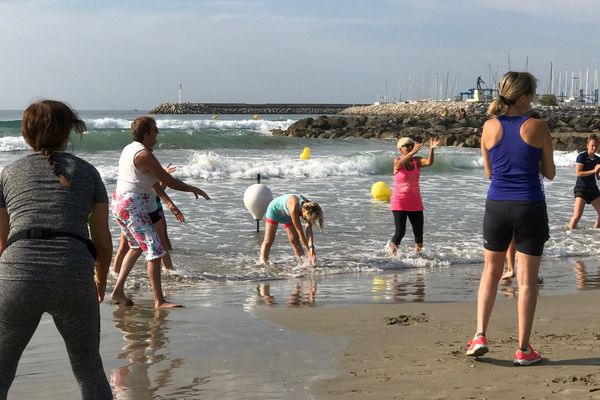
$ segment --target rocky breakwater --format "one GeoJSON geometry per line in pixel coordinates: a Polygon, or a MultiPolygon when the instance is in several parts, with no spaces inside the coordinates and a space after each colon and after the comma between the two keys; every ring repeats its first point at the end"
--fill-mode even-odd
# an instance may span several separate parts
{"type": "MultiPolygon", "coordinates": [[[[300,119],[285,130],[277,129],[272,131],[273,135],[318,138],[365,138],[394,139],[408,136],[420,142],[427,140],[431,136],[439,137],[443,146],[480,147],[481,127],[486,120],[487,104],[481,103],[451,102],[422,102],[397,104],[375,105],[346,108],[339,115],[300,119]]],[[[551,130],[555,150],[585,150],[585,138],[590,133],[600,134],[600,106],[537,106],[532,110],[538,113],[540,118],[546,120],[551,130]]]]}
{"type": "Polygon", "coordinates": [[[336,114],[352,105],[349,104],[277,104],[273,103],[259,104],[235,103],[162,103],[150,111],[150,114],[336,114]]]}

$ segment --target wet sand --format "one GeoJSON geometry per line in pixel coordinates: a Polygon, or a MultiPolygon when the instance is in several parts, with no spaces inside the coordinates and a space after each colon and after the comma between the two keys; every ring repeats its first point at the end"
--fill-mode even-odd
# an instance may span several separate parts
{"type": "Polygon", "coordinates": [[[316,338],[339,338],[348,342],[342,348],[330,350],[339,373],[336,377],[318,382],[313,386],[316,399],[600,399],[600,322],[597,291],[583,291],[568,295],[539,297],[531,344],[543,355],[542,364],[528,367],[514,367],[512,361],[517,342],[516,298],[496,302],[488,334],[490,352],[477,360],[464,356],[466,341],[474,334],[476,305],[473,301],[460,303],[380,304],[294,309],[264,309],[258,314],[288,330],[311,333],[316,338]]]}
{"type": "MultiPolygon", "coordinates": [[[[149,290],[143,279],[127,291],[137,304],[131,308],[101,304],[101,351],[106,371],[117,399],[230,399],[259,400],[272,399],[303,400],[336,398],[373,399],[427,399],[600,398],[600,320],[597,316],[597,297],[599,282],[595,260],[589,260],[590,269],[577,260],[574,267],[562,260],[546,265],[532,344],[547,358],[541,366],[516,368],[511,365],[516,343],[516,282],[500,286],[489,335],[491,352],[478,362],[463,356],[466,341],[473,332],[475,321],[475,291],[480,270],[478,265],[436,271],[418,268],[392,273],[347,275],[216,285],[192,285],[167,279],[167,297],[186,305],[184,309],[153,311],[149,290]]],[[[9,397],[14,399],[79,398],[78,389],[72,374],[63,343],[51,319],[45,316],[22,358],[9,397]]]]}

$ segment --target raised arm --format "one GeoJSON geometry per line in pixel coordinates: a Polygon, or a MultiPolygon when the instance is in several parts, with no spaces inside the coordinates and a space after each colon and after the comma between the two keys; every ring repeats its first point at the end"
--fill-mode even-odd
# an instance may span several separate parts
{"type": "Polygon", "coordinates": [[[540,168],[540,172],[546,179],[552,180],[556,174],[555,164],[553,158],[553,148],[552,139],[549,127],[545,121],[541,120],[529,119],[531,120],[526,121],[533,125],[536,130],[536,133],[541,136],[542,150],[540,168]]]}
{"type": "Polygon", "coordinates": [[[151,175],[160,182],[164,184],[171,189],[186,192],[190,192],[194,194],[197,199],[199,195],[203,197],[207,200],[211,199],[204,191],[197,187],[187,184],[180,180],[175,178],[164,169],[162,167],[160,163],[152,153],[150,150],[142,150],[135,155],[134,162],[135,166],[141,171],[149,173],[151,175]]]}
{"type": "Polygon", "coordinates": [[[89,220],[91,239],[97,251],[97,253],[94,267],[95,271],[95,280],[97,288],[98,301],[102,302],[104,298],[108,273],[113,251],[111,234],[110,234],[108,222],[108,203],[104,202],[95,204],[89,220]]]}
{"type": "Polygon", "coordinates": [[[423,158],[420,158],[419,161],[420,167],[426,167],[431,166],[434,162],[434,149],[439,145],[440,141],[441,140],[432,137],[430,140],[429,154],[427,159],[423,158]]]}
{"type": "Polygon", "coordinates": [[[398,172],[401,167],[412,157],[419,152],[423,145],[422,143],[416,143],[411,151],[409,152],[405,155],[401,155],[395,158],[394,161],[394,175],[398,172]]]}

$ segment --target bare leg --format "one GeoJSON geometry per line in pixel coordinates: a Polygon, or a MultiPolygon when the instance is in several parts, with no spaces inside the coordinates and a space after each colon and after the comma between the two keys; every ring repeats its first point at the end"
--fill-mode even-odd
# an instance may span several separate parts
{"type": "Polygon", "coordinates": [[[506,254],[506,262],[507,268],[505,272],[501,278],[507,280],[512,278],[515,276],[514,267],[515,263],[516,247],[514,235],[506,254]]]}
{"type": "Polygon", "coordinates": [[[166,233],[166,224],[163,216],[159,221],[154,224],[154,228],[159,238],[160,242],[164,247],[167,252],[161,259],[162,266],[168,270],[174,270],[171,257],[169,251],[170,249],[171,251],[170,242],[166,233]]]}
{"type": "Polygon", "coordinates": [[[415,243],[415,251],[416,253],[420,253],[422,252],[423,244],[424,243],[415,243]]]}
{"type": "Polygon", "coordinates": [[[505,252],[494,252],[486,249],[484,252],[484,269],[481,278],[478,292],[477,315],[477,333],[481,332],[485,333],[487,329],[496,297],[498,284],[503,271],[505,252]]]}
{"type": "Polygon", "coordinates": [[[124,286],[127,278],[136,261],[142,253],[142,250],[138,248],[130,248],[124,257],[122,266],[115,286],[111,295],[111,299],[120,303],[125,304],[127,303],[127,298],[124,291],[124,286]]]}
{"type": "Polygon", "coordinates": [[[290,242],[295,255],[298,259],[299,258],[305,255],[301,244],[299,240],[299,236],[293,226],[291,226],[285,229],[287,235],[290,242]]]}
{"type": "Polygon", "coordinates": [[[518,302],[519,340],[519,347],[523,348],[528,346],[536,309],[538,290],[537,280],[540,264],[541,257],[528,255],[519,252],[518,255],[519,270],[517,271],[517,275],[519,290],[518,302]]]}
{"type": "Polygon", "coordinates": [[[154,302],[154,308],[167,308],[182,307],[181,305],[167,302],[165,298],[162,290],[161,279],[161,257],[156,259],[150,260],[147,263],[147,271],[148,277],[151,283],[154,302]]]}
{"type": "Polygon", "coordinates": [[[583,213],[583,211],[585,206],[585,202],[584,198],[576,197],[574,201],[574,208],[572,217],[568,225],[568,229],[571,230],[575,229],[583,213]]]}
{"type": "Polygon", "coordinates": [[[119,242],[119,246],[114,258],[114,260],[112,268],[112,272],[118,274],[120,271],[123,261],[123,260],[129,249],[129,246],[124,234],[121,231],[119,242]]]}
{"type": "Polygon", "coordinates": [[[596,228],[600,228],[600,198],[597,198],[591,202],[591,204],[595,210],[597,214],[596,222],[595,222],[593,227],[596,228]]]}
{"type": "Polygon", "coordinates": [[[268,263],[270,251],[272,245],[275,239],[278,224],[266,223],[265,226],[265,231],[263,243],[262,242],[260,253],[260,258],[259,258],[261,262],[268,263]]]}

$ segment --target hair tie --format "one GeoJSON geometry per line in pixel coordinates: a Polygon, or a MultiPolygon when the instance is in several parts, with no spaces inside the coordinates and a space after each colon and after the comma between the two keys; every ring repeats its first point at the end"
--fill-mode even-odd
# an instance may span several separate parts
{"type": "Polygon", "coordinates": [[[501,95],[499,95],[499,98],[500,102],[506,105],[512,105],[513,103],[513,101],[508,99],[505,97],[501,95]]]}

